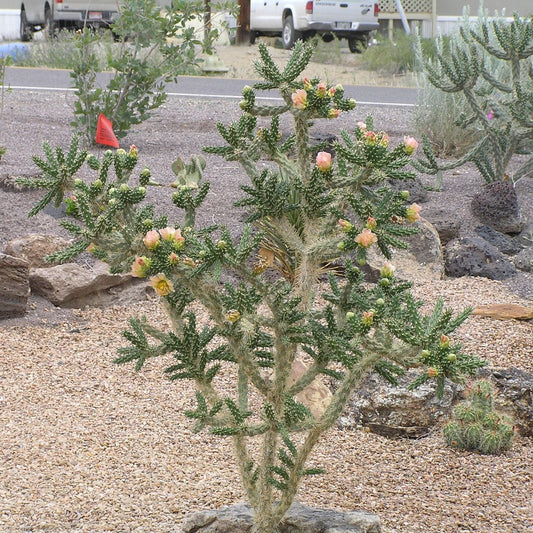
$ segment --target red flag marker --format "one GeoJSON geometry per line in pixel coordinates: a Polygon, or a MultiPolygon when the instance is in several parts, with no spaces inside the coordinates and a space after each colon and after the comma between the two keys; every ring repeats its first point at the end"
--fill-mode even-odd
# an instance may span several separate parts
{"type": "Polygon", "coordinates": [[[115,148],[119,148],[119,144],[118,140],[113,131],[112,122],[101,113],[100,113],[98,118],[96,132],[96,136],[95,140],[97,144],[102,144],[107,146],[111,146],[115,148]]]}

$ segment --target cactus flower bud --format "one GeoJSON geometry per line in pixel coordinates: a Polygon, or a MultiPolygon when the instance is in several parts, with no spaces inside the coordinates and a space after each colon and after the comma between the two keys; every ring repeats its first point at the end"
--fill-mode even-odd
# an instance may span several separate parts
{"type": "Polygon", "coordinates": [[[341,112],[340,110],[336,108],[331,108],[333,109],[329,109],[328,114],[328,118],[331,119],[337,118],[339,117],[341,112]]]}
{"type": "Polygon", "coordinates": [[[356,106],[356,100],[352,98],[348,99],[348,105],[349,109],[354,109],[356,106]]]}
{"type": "Polygon", "coordinates": [[[121,183],[119,190],[122,192],[126,192],[130,191],[130,188],[128,184],[124,183],[122,185],[121,183]]]}
{"type": "Polygon", "coordinates": [[[418,142],[413,137],[409,136],[404,136],[404,151],[407,155],[411,155],[415,152],[418,147],[418,142]]]}
{"type": "Polygon", "coordinates": [[[456,354],[451,352],[452,353],[449,353],[447,357],[448,361],[453,362],[455,362],[457,360],[457,356],[456,354]]]}
{"type": "Polygon", "coordinates": [[[370,230],[374,230],[377,226],[377,223],[375,218],[373,217],[368,217],[367,220],[365,227],[370,230]]]}
{"type": "Polygon", "coordinates": [[[330,153],[323,151],[317,153],[316,160],[316,165],[319,170],[324,173],[330,171],[332,166],[332,158],[330,153]]]}
{"type": "Polygon", "coordinates": [[[224,240],[219,240],[216,244],[216,248],[221,251],[223,251],[227,249],[227,242],[224,240]]]}
{"type": "Polygon", "coordinates": [[[344,241],[340,241],[337,245],[337,249],[341,251],[345,250],[345,243],[344,241]]]}
{"type": "Polygon", "coordinates": [[[420,214],[421,208],[418,204],[414,203],[406,209],[405,217],[408,221],[412,223],[420,219],[420,214]]]}
{"type": "Polygon", "coordinates": [[[128,154],[128,156],[134,159],[137,159],[138,157],[138,149],[133,143],[130,147],[128,154]]]}
{"type": "Polygon", "coordinates": [[[141,257],[137,255],[131,267],[131,274],[133,277],[142,278],[146,277],[151,265],[151,259],[145,256],[141,257]]]}
{"type": "Polygon", "coordinates": [[[443,348],[448,348],[450,345],[450,340],[448,336],[444,334],[442,334],[440,338],[440,347],[443,348]]]}
{"type": "Polygon", "coordinates": [[[432,367],[430,367],[429,369],[428,367],[427,373],[428,377],[433,378],[437,377],[439,373],[438,374],[438,370],[432,367]]]}
{"type": "Polygon", "coordinates": [[[360,121],[355,125],[362,131],[366,131],[367,127],[365,122],[360,121]]]}
{"type": "Polygon", "coordinates": [[[249,85],[245,85],[242,90],[243,97],[244,96],[248,94],[253,93],[253,89],[249,85]]]}
{"type": "Polygon", "coordinates": [[[362,321],[364,325],[370,325],[373,323],[374,315],[374,310],[364,311],[363,314],[362,321]]]}
{"type": "Polygon", "coordinates": [[[317,86],[316,91],[316,95],[320,98],[325,98],[327,94],[327,87],[325,83],[319,83],[317,86]]]}
{"type": "Polygon", "coordinates": [[[77,178],[76,178],[73,183],[75,187],[77,187],[83,184],[83,181],[81,179],[77,178]]]}
{"type": "Polygon", "coordinates": [[[355,318],[355,313],[350,311],[346,313],[346,316],[345,314],[347,320],[351,320],[351,319],[355,318]]]}
{"type": "Polygon", "coordinates": [[[378,298],[376,301],[376,305],[381,306],[383,306],[385,304],[385,300],[382,298],[378,298]]]}
{"type": "Polygon", "coordinates": [[[179,263],[180,259],[178,255],[174,252],[171,252],[168,259],[170,264],[173,265],[175,265],[179,263]]]}
{"type": "Polygon", "coordinates": [[[388,261],[386,261],[383,265],[380,271],[380,274],[382,278],[392,278],[394,275],[395,268],[393,264],[388,261]]]}
{"type": "Polygon", "coordinates": [[[425,349],[421,351],[421,354],[420,354],[423,361],[428,359],[430,355],[431,354],[429,350],[425,349]]]}
{"type": "Polygon", "coordinates": [[[351,223],[347,220],[343,219],[339,219],[338,223],[339,223],[344,232],[348,232],[354,227],[352,223],[351,223]]]}
{"type": "Polygon", "coordinates": [[[303,87],[306,91],[310,90],[314,87],[309,79],[310,78],[304,77],[302,81],[303,87]]]}

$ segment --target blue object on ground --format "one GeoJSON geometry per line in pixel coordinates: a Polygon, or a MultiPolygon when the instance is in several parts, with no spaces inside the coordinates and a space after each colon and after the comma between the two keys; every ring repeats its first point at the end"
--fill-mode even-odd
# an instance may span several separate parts
{"type": "Polygon", "coordinates": [[[15,63],[23,58],[27,54],[29,50],[28,45],[21,43],[8,43],[4,44],[0,44],[0,58],[5,58],[9,55],[15,63]]]}

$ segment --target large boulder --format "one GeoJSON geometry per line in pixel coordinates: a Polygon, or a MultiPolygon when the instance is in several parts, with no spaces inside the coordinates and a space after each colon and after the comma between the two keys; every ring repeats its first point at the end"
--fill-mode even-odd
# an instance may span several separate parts
{"type": "Polygon", "coordinates": [[[509,368],[505,369],[482,369],[481,375],[489,379],[494,384],[498,391],[492,403],[496,409],[509,415],[513,420],[521,435],[530,437],[533,436],[533,375],[516,368],[509,368]]]}
{"type": "Polygon", "coordinates": [[[87,296],[125,283],[131,280],[131,275],[110,275],[107,264],[97,261],[90,269],[74,263],[69,263],[48,268],[41,268],[33,269],[30,273],[30,281],[31,289],[34,293],[44,297],[57,306],[72,307],[83,307],[88,304],[87,296]]]}
{"type": "MultiPolygon", "coordinates": [[[[422,281],[443,279],[444,273],[444,262],[441,243],[438,233],[433,225],[425,219],[421,218],[412,225],[418,229],[417,234],[401,238],[409,244],[408,249],[393,249],[391,260],[395,268],[395,276],[406,281],[422,281]]],[[[372,279],[377,279],[385,259],[376,246],[372,246],[368,251],[366,269],[372,279]]]]}
{"type": "Polygon", "coordinates": [[[499,181],[485,184],[482,188],[471,200],[471,210],[473,214],[482,224],[487,225],[502,233],[517,234],[522,231],[526,223],[526,219],[521,210],[514,184],[510,181],[499,181]]]}
{"type": "Polygon", "coordinates": [[[29,264],[26,260],[14,257],[6,254],[0,253],[0,319],[25,315],[27,302],[30,293],[29,274],[29,264]]]}
{"type": "Polygon", "coordinates": [[[5,253],[25,260],[29,262],[30,268],[46,268],[54,265],[46,261],[45,257],[53,253],[61,250],[67,247],[72,242],[56,235],[50,234],[30,234],[10,241],[6,244],[5,253]]]}
{"type": "Polygon", "coordinates": [[[399,437],[418,438],[425,436],[441,417],[450,415],[455,400],[459,395],[457,386],[446,380],[443,397],[438,398],[436,392],[436,385],[433,381],[427,382],[414,390],[409,390],[409,386],[420,373],[415,370],[410,370],[398,378],[398,385],[392,385],[380,376],[376,374],[368,374],[352,397],[343,415],[339,420],[340,427],[353,427],[362,426],[368,428],[372,432],[385,436],[395,438],[399,437]]]}
{"type": "Polygon", "coordinates": [[[513,264],[495,247],[480,237],[474,236],[466,236],[461,238],[452,240],[447,244],[445,249],[446,265],[446,273],[451,277],[458,277],[469,276],[484,277],[494,280],[503,280],[515,274],[516,270],[513,264]]]}
{"type": "MultiPolygon", "coordinates": [[[[344,512],[314,508],[297,503],[293,503],[279,528],[279,533],[378,533],[382,532],[379,516],[363,511],[356,511],[344,512]]],[[[215,510],[206,510],[195,513],[186,518],[180,528],[172,533],[249,533],[253,523],[253,510],[249,504],[242,503],[215,510]]]]}
{"type": "Polygon", "coordinates": [[[425,218],[430,221],[435,228],[439,236],[442,245],[446,244],[450,241],[458,237],[461,227],[461,218],[456,216],[451,216],[449,207],[440,205],[428,205],[423,208],[424,219],[425,218]]]}

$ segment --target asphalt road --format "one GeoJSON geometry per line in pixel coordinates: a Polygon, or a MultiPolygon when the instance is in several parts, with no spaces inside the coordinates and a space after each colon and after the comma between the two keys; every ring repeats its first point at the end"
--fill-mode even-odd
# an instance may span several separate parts
{"type": "MultiPolygon", "coordinates": [[[[244,85],[253,85],[254,80],[242,80],[207,77],[193,77],[183,76],[178,78],[178,84],[171,83],[167,85],[167,92],[171,95],[199,98],[240,98],[241,92],[244,85]]],[[[3,84],[13,90],[22,89],[51,90],[65,91],[72,86],[69,71],[62,70],[16,67],[7,67],[3,84]]],[[[344,86],[346,96],[353,98],[360,104],[387,106],[413,106],[416,100],[417,90],[410,88],[402,88],[366,86],[344,86]]],[[[258,93],[258,97],[271,98],[276,98],[276,93],[258,93]]],[[[103,85],[109,75],[101,74],[98,78],[99,82],[103,85]]]]}

